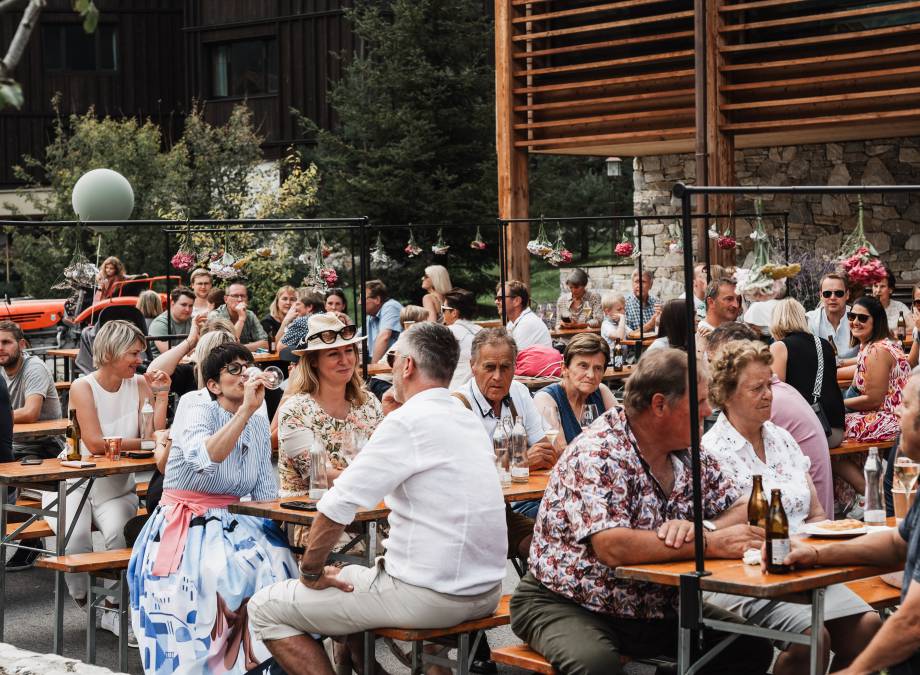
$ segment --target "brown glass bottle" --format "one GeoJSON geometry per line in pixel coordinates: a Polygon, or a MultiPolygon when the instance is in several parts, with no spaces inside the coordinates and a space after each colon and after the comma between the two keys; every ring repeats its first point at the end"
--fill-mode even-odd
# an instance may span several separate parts
{"type": "Polygon", "coordinates": [[[835,341],[833,335],[829,334],[827,338],[833,353],[835,360],[839,358],[835,341]]]}
{"type": "Polygon", "coordinates": [[[623,346],[618,338],[615,342],[612,356],[613,366],[613,372],[621,372],[623,371],[625,356],[624,357],[623,346]]]}
{"type": "Polygon", "coordinates": [[[760,527],[766,530],[769,507],[763,488],[761,475],[752,475],[753,483],[748,505],[748,521],[750,525],[760,527]]]}
{"type": "Polygon", "coordinates": [[[778,574],[791,572],[791,566],[782,563],[791,549],[788,520],[781,501],[781,491],[774,488],[771,492],[771,501],[767,519],[766,538],[767,572],[778,574]]]}
{"type": "Polygon", "coordinates": [[[67,436],[68,449],[67,454],[67,460],[74,461],[78,461],[81,459],[80,444],[81,433],[75,409],[70,409],[68,415],[70,424],[68,429],[67,436]]]}
{"type": "Polygon", "coordinates": [[[897,322],[896,329],[896,336],[898,341],[903,345],[906,339],[907,333],[906,321],[903,312],[900,312],[897,322]]]}

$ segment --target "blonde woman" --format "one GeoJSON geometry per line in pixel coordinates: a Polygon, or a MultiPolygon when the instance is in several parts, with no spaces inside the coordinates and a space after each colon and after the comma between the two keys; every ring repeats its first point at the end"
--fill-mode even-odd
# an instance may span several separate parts
{"type": "MultiPolygon", "coordinates": [[[[405,305],[400,312],[400,323],[403,331],[415,324],[426,321],[431,320],[429,310],[421,306],[415,305],[405,305]]],[[[439,309],[440,312],[440,304],[439,309]]]]}
{"type": "MultiPolygon", "coordinates": [[[[293,353],[300,357],[290,377],[285,400],[279,408],[278,418],[280,497],[306,496],[310,487],[310,449],[315,439],[323,444],[327,459],[327,475],[333,481],[355,456],[362,439],[368,439],[384,416],[379,401],[366,390],[358,369],[358,343],[365,338],[357,336],[355,325],[346,325],[332,314],[320,314],[310,319],[308,333],[293,353]]],[[[307,528],[294,528],[292,544],[303,546],[306,540],[307,528]]]]}
{"type": "Polygon", "coordinates": [[[161,299],[159,293],[151,290],[145,290],[139,295],[136,303],[136,307],[144,317],[148,330],[152,321],[158,316],[163,313],[163,308],[161,299]]]}
{"type": "Polygon", "coordinates": [[[104,260],[97,275],[97,288],[94,297],[94,303],[111,298],[115,290],[115,284],[126,279],[125,267],[121,260],[113,255],[104,260]]]}
{"type": "MultiPolygon", "coordinates": [[[[122,437],[122,452],[153,448],[153,441],[140,439],[139,414],[145,399],[154,403],[154,429],[165,429],[170,377],[162,371],[150,369],[143,375],[136,374],[146,347],[145,336],[135,325],[126,321],[116,320],[105,323],[93,341],[93,360],[96,371],[75,381],[70,392],[70,407],[75,410],[81,431],[81,454],[92,457],[104,455],[106,451],[105,437],[122,437]]],[[[128,473],[98,478],[89,485],[74,487],[67,497],[67,518],[72,534],[66,548],[67,553],[87,553],[93,550],[92,525],[100,530],[106,551],[125,547],[124,526],[136,514],[138,506],[134,476],[128,473]],[[85,499],[85,507],[78,508],[85,499]]],[[[66,581],[71,595],[80,606],[85,605],[87,593],[87,577],[81,574],[67,574],[66,581]]],[[[119,625],[114,613],[105,612],[102,617],[102,627],[117,635],[119,625]]],[[[47,493],[42,502],[48,504],[57,497],[47,493]]],[[[57,519],[49,519],[52,529],[58,530],[57,519]]],[[[129,634],[129,644],[134,640],[129,634]]]]}
{"type": "Polygon", "coordinates": [[[422,284],[422,288],[427,291],[422,300],[422,306],[428,311],[428,321],[438,321],[441,317],[441,307],[444,301],[444,296],[452,287],[449,274],[445,267],[438,265],[433,265],[425,268],[422,284]]]}
{"type": "Polygon", "coordinates": [[[261,323],[267,335],[271,337],[273,342],[277,342],[281,337],[280,329],[287,314],[298,299],[298,294],[296,289],[288,284],[278,289],[274,298],[270,305],[269,312],[261,319],[261,323]]]}

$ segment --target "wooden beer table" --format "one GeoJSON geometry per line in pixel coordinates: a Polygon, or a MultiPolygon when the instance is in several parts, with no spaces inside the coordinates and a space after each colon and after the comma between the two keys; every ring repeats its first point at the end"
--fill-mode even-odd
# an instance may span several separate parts
{"type": "Polygon", "coordinates": [[[59,436],[66,434],[70,425],[68,419],[47,420],[30,423],[15,423],[13,429],[13,440],[18,442],[27,441],[32,441],[50,437],[59,436]]]}
{"type": "Polygon", "coordinates": [[[64,375],[65,381],[71,381],[71,363],[76,360],[80,349],[74,348],[60,349],[48,349],[44,355],[53,357],[54,377],[56,381],[58,358],[64,358],[64,375]]]}
{"type": "MultiPolygon", "coordinates": [[[[155,469],[155,459],[134,459],[124,458],[116,462],[96,455],[92,460],[96,466],[80,468],[62,466],[60,459],[44,459],[41,464],[23,465],[17,462],[0,463],[0,545],[0,560],[5,560],[7,548],[36,550],[45,555],[64,556],[79,515],[86,503],[90,489],[96,478],[155,469]],[[49,517],[58,519],[58,532],[55,550],[39,549],[17,543],[17,535],[36,520],[49,517]],[[57,497],[47,505],[35,506],[7,504],[8,489],[13,486],[57,492],[57,497]],[[68,522],[66,496],[87,483],[88,487],[64,536],[61,536],[61,527],[68,522]],[[24,522],[18,523],[8,532],[7,516],[9,512],[21,513],[30,516],[24,522]]],[[[65,584],[63,571],[55,570],[55,612],[53,632],[53,649],[56,654],[62,654],[63,644],[63,610],[65,597],[68,593],[65,584]]],[[[6,576],[5,565],[0,564],[0,642],[3,638],[6,576]]]]}
{"type": "MultiPolygon", "coordinates": [[[[819,639],[824,623],[824,599],[826,588],[831,585],[875,576],[897,570],[855,565],[795,570],[787,574],[762,573],[759,566],[746,565],[740,560],[714,560],[706,559],[706,575],[698,578],[701,591],[717,592],[769,600],[769,604],[744,623],[735,623],[701,617],[697,618],[700,626],[730,634],[755,636],[767,639],[810,645],[810,675],[821,675],[819,670],[820,650],[819,639]],[[780,602],[793,602],[811,605],[812,622],[810,635],[762,627],[756,624],[780,602]]],[[[632,565],[616,567],[615,576],[621,579],[679,587],[681,576],[695,571],[694,560],[676,562],[632,565]]],[[[709,662],[718,648],[704,655],[694,664],[690,664],[691,629],[682,624],[679,631],[678,672],[689,675],[697,672],[709,662]]],[[[836,540],[807,537],[808,543],[817,547],[832,543],[836,540]]],[[[888,518],[888,525],[894,526],[894,518],[888,518]]]]}
{"type": "Polygon", "coordinates": [[[600,327],[592,327],[566,328],[561,326],[551,331],[550,332],[552,339],[570,338],[578,334],[587,333],[600,334],[600,327]]]}

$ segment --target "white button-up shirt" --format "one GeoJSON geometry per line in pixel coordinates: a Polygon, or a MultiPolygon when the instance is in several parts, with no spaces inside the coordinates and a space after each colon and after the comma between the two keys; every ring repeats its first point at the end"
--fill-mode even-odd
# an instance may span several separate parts
{"type": "Polygon", "coordinates": [[[386,541],[385,565],[388,573],[406,583],[446,594],[469,596],[493,590],[505,576],[507,537],[504,500],[495,468],[491,442],[471,411],[465,408],[444,388],[432,388],[416,394],[383,420],[361,452],[336,480],[329,492],[317,503],[318,511],[339,524],[351,523],[358,508],[374,508],[382,499],[389,509],[390,536],[386,541]]]}
{"type": "Polygon", "coordinates": [[[734,485],[749,495],[753,485],[752,476],[756,474],[762,475],[762,484],[769,503],[771,489],[780,489],[783,504],[789,523],[790,533],[795,534],[801,529],[811,510],[811,494],[808,482],[810,460],[802,451],[789,432],[769,421],[764,423],[762,430],[766,462],[761,461],[754,451],[753,446],[731,424],[723,412],[714,425],[701,439],[702,448],[715,457],[721,467],[723,474],[734,485]]]}
{"type": "MultiPolygon", "coordinates": [[[[509,393],[502,402],[501,411],[498,417],[494,414],[491,404],[481,392],[475,380],[471,378],[465,385],[456,390],[469,401],[471,409],[483,426],[491,439],[500,418],[512,415],[509,400],[513,402],[517,415],[521,417],[528,437],[528,444],[533,445],[545,437],[545,431],[542,417],[535,405],[527,387],[518,381],[512,381],[509,393]]],[[[458,399],[458,404],[463,404],[458,399]]]]}
{"type": "Polygon", "coordinates": [[[509,321],[506,326],[507,330],[515,340],[519,351],[534,345],[552,347],[552,339],[549,331],[545,324],[530,308],[526,308],[516,321],[509,321]]]}
{"type": "MultiPolygon", "coordinates": [[[[841,319],[836,330],[828,319],[824,307],[821,305],[815,309],[807,312],[810,331],[814,334],[826,339],[832,336],[837,352],[838,358],[848,358],[856,356],[859,346],[851,346],[849,323],[845,314],[841,319]]],[[[844,312],[849,312],[851,307],[847,306],[844,312]]]]}

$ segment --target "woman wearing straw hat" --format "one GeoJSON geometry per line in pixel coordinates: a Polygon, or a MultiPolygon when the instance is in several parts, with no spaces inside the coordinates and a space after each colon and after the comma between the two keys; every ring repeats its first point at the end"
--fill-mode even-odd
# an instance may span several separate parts
{"type": "MultiPolygon", "coordinates": [[[[300,357],[290,377],[285,400],[280,409],[278,417],[280,497],[306,496],[310,488],[310,449],[315,439],[324,445],[327,460],[326,472],[331,482],[341,473],[383,418],[383,412],[377,399],[366,390],[358,369],[358,343],[365,338],[357,336],[356,326],[343,324],[335,315],[326,313],[311,317],[307,334],[292,353],[300,357]]],[[[306,540],[307,528],[299,527],[293,530],[292,543],[301,547],[306,540]]]]}

